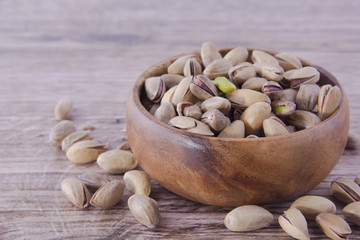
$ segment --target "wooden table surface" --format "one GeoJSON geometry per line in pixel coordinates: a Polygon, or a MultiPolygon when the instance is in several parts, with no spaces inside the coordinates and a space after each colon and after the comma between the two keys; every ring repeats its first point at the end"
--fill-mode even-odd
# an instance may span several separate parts
{"type": "MultiPolygon", "coordinates": [[[[213,41],[218,47],[233,46],[246,46],[290,52],[326,68],[340,80],[349,98],[351,110],[351,131],[359,136],[360,92],[360,2],[348,0],[340,1],[288,1],[284,0],[262,1],[169,1],[61,0],[2,0],[0,4],[0,222],[0,239],[136,239],[157,238],[180,239],[292,239],[278,226],[277,217],[290,206],[291,202],[264,206],[275,215],[274,223],[269,227],[261,230],[242,233],[230,232],[222,223],[230,208],[207,206],[184,199],[170,192],[154,181],[151,197],[158,201],[162,219],[159,229],[150,230],[136,222],[130,213],[126,203],[129,193],[125,191],[122,202],[110,210],[102,210],[91,207],[85,210],[80,210],[67,201],[60,190],[60,182],[66,177],[74,177],[86,171],[104,173],[96,164],[76,165],[69,162],[63,152],[49,144],[48,135],[50,130],[56,123],[53,112],[56,101],[64,97],[71,97],[74,105],[72,119],[80,129],[89,122],[96,127],[92,134],[95,138],[108,143],[110,150],[120,144],[122,135],[120,131],[124,126],[126,100],[134,81],[147,67],[163,58],[191,50],[199,49],[203,41],[213,41]]],[[[346,150],[339,163],[328,177],[308,194],[330,196],[330,181],[341,176],[353,178],[360,173],[360,150],[346,150]]],[[[312,239],[327,239],[313,223],[309,223],[312,239]]],[[[360,239],[360,228],[352,225],[353,233],[351,239],[360,239]]],[[[337,205],[339,215],[344,205],[330,197],[337,205]]],[[[121,179],[122,175],[106,175],[113,179],[121,179]]]]}

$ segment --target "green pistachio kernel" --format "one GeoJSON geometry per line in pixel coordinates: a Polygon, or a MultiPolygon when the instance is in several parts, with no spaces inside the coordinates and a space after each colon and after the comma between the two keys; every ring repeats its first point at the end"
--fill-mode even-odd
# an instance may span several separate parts
{"type": "Polygon", "coordinates": [[[218,77],[214,79],[214,84],[221,92],[225,93],[229,93],[233,92],[236,88],[236,86],[230,81],[225,77],[218,77]]]}
{"type": "Polygon", "coordinates": [[[282,112],[286,110],[286,105],[279,105],[274,108],[274,112],[277,113],[282,112]]]}

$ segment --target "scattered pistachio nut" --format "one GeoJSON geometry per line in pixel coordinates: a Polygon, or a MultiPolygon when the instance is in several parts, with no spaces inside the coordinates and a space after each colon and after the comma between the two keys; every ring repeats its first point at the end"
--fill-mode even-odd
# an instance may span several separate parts
{"type": "Polygon", "coordinates": [[[85,208],[89,206],[90,197],[91,197],[90,193],[86,186],[79,180],[75,178],[66,178],[68,179],[64,179],[61,183],[61,190],[68,200],[76,206],[80,208],[85,208]]]}
{"type": "Polygon", "coordinates": [[[346,147],[344,148],[349,149],[355,149],[359,147],[359,139],[355,134],[350,132],[348,138],[347,137],[346,147]]]}
{"type": "Polygon", "coordinates": [[[346,221],[340,217],[332,213],[321,213],[316,216],[316,222],[321,230],[323,231],[325,235],[332,239],[348,239],[348,237],[352,232],[350,227],[346,221]]]}
{"type": "Polygon", "coordinates": [[[137,170],[132,170],[127,172],[126,172],[123,179],[125,183],[127,189],[133,194],[142,194],[148,196],[150,195],[151,189],[151,184],[150,179],[147,173],[143,171],[137,170]]]}
{"type": "Polygon", "coordinates": [[[62,151],[66,152],[71,146],[73,144],[80,141],[86,140],[90,140],[94,139],[90,136],[89,135],[90,131],[88,130],[85,130],[81,131],[77,131],[73,132],[66,137],[62,140],[61,145],[62,151]]]}
{"type": "Polygon", "coordinates": [[[104,176],[100,174],[91,172],[87,172],[78,176],[78,179],[90,189],[96,190],[98,189],[105,184],[109,182],[109,180],[104,176]]]}
{"type": "Polygon", "coordinates": [[[347,220],[352,223],[358,226],[360,226],[360,202],[358,201],[359,202],[354,202],[349,204],[343,208],[343,213],[346,219],[347,220]]]}
{"type": "Polygon", "coordinates": [[[291,208],[287,210],[286,209],[283,214],[279,216],[278,221],[282,229],[292,237],[296,239],[305,240],[309,240],[310,238],[308,230],[308,228],[306,220],[302,213],[296,208],[291,208]]]}
{"type": "Polygon", "coordinates": [[[130,145],[128,141],[125,141],[121,143],[116,149],[121,150],[131,151],[131,149],[130,145]]]}
{"type": "Polygon", "coordinates": [[[345,203],[349,203],[353,202],[360,201],[360,186],[358,185],[353,181],[347,178],[341,177],[332,181],[331,186],[331,191],[334,196],[341,201],[345,203]]]}
{"type": "Polygon", "coordinates": [[[227,214],[224,220],[224,223],[227,228],[232,231],[250,231],[266,227],[270,225],[273,221],[273,216],[270,212],[263,208],[259,206],[253,205],[244,205],[246,206],[237,207],[227,214]]]}
{"type": "Polygon", "coordinates": [[[127,171],[129,171],[135,168],[137,168],[136,167],[138,163],[131,152],[125,150],[121,150],[115,149],[100,154],[97,159],[97,163],[101,168],[107,172],[112,173],[123,173],[127,171]]]}
{"type": "Polygon", "coordinates": [[[85,164],[96,160],[98,156],[102,153],[106,151],[106,147],[107,145],[99,141],[95,140],[83,140],[85,141],[80,141],[75,143],[67,150],[66,155],[69,160],[74,163],[85,164]]]}
{"type": "Polygon", "coordinates": [[[72,102],[70,99],[66,98],[58,101],[55,108],[55,118],[58,120],[66,120],[70,116],[72,109],[72,102]]]}
{"type": "Polygon", "coordinates": [[[98,208],[108,209],[114,206],[121,200],[125,186],[125,184],[120,180],[113,180],[103,185],[95,192],[90,201],[90,204],[98,208]]]}
{"type": "Polygon", "coordinates": [[[137,221],[149,228],[156,228],[158,225],[160,221],[160,215],[157,202],[153,199],[149,197],[142,194],[136,194],[131,196],[130,196],[128,200],[128,206],[130,211],[137,221]]]}
{"type": "Polygon", "coordinates": [[[68,120],[63,120],[59,122],[51,129],[49,136],[50,143],[54,146],[61,146],[62,140],[70,134],[76,131],[76,127],[74,123],[72,121],[68,120]]]}

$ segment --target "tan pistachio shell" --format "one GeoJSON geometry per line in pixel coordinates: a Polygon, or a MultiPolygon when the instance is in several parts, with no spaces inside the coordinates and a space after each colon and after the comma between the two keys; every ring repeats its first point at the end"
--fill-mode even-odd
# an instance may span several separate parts
{"type": "Polygon", "coordinates": [[[150,100],[155,103],[161,102],[160,101],[164,94],[166,90],[166,87],[163,80],[162,81],[161,77],[150,77],[145,80],[145,91],[148,98],[150,100]]]}
{"type": "Polygon", "coordinates": [[[202,73],[202,67],[198,60],[195,58],[189,58],[186,63],[185,63],[183,72],[185,77],[190,76],[194,76],[198,75],[202,73]]]}
{"type": "Polygon", "coordinates": [[[229,100],[225,98],[217,96],[207,99],[201,103],[201,110],[204,112],[214,109],[218,109],[220,111],[225,115],[229,112],[231,108],[231,104],[229,100]]]}
{"type": "Polygon", "coordinates": [[[167,91],[173,87],[179,84],[180,82],[184,77],[183,75],[175,74],[164,74],[160,76],[160,77],[163,81],[166,87],[166,89],[167,91]]]}
{"type": "Polygon", "coordinates": [[[71,99],[66,98],[58,101],[55,108],[55,118],[58,120],[63,120],[68,119],[71,113],[72,109],[72,103],[71,99]]]}
{"type": "Polygon", "coordinates": [[[256,76],[256,72],[255,68],[252,63],[247,62],[243,62],[229,69],[228,74],[229,78],[234,82],[239,85],[241,85],[246,81],[251,78],[253,78],[256,76]]]}
{"type": "Polygon", "coordinates": [[[314,109],[318,102],[318,94],[319,96],[320,87],[316,84],[305,84],[300,86],[296,96],[296,104],[298,109],[301,110],[311,111],[314,109]]]}
{"type": "Polygon", "coordinates": [[[108,209],[116,205],[121,200],[125,186],[125,184],[120,180],[114,180],[107,183],[102,186],[95,192],[90,201],[91,205],[92,205],[98,208],[108,209]]]}
{"type": "Polygon", "coordinates": [[[262,87],[268,80],[264,78],[258,77],[254,77],[249,79],[244,82],[241,88],[244,89],[249,89],[259,91],[261,91],[262,87]]]}
{"type": "Polygon", "coordinates": [[[335,86],[327,85],[321,86],[320,91],[318,97],[318,113],[319,117],[323,120],[330,116],[338,107],[340,103],[341,96],[341,92],[339,87],[335,86]]]}
{"type": "Polygon", "coordinates": [[[197,58],[197,56],[193,54],[188,55],[182,56],[177,59],[172,63],[169,65],[167,70],[168,74],[174,74],[183,75],[183,70],[186,63],[189,58],[197,58]]]}
{"type": "Polygon", "coordinates": [[[139,223],[140,223],[151,229],[157,227],[160,221],[160,215],[157,202],[153,199],[149,197],[142,194],[136,194],[131,196],[130,196],[128,200],[128,206],[131,213],[139,223]]]}
{"type": "Polygon", "coordinates": [[[246,61],[248,57],[248,53],[249,54],[247,49],[243,47],[236,47],[229,51],[223,58],[228,60],[233,64],[231,65],[235,66],[241,63],[246,61]]]}
{"type": "Polygon", "coordinates": [[[205,100],[212,97],[217,96],[219,95],[218,91],[215,85],[214,84],[207,76],[203,75],[198,75],[194,77],[191,79],[190,90],[195,97],[201,100],[205,100]]]}
{"type": "Polygon", "coordinates": [[[162,104],[166,102],[168,102],[172,103],[172,98],[175,92],[177,85],[176,85],[174,86],[173,86],[168,90],[165,92],[161,100],[160,104],[162,104]]]}
{"type": "Polygon", "coordinates": [[[279,216],[278,221],[282,229],[292,237],[296,239],[305,240],[309,240],[310,238],[308,230],[308,228],[306,220],[302,213],[296,208],[291,208],[287,210],[283,212],[283,214],[279,216]]]}
{"type": "Polygon", "coordinates": [[[280,65],[285,71],[302,68],[302,64],[299,58],[293,55],[288,53],[283,52],[275,55],[276,61],[277,59],[280,65]]]}
{"type": "Polygon", "coordinates": [[[151,191],[151,184],[150,179],[147,173],[143,171],[137,170],[132,170],[125,173],[123,178],[127,189],[133,194],[142,194],[148,196],[150,195],[151,191]]]}
{"type": "Polygon", "coordinates": [[[280,119],[276,118],[268,118],[263,121],[263,129],[266,137],[277,136],[290,134],[286,126],[280,119]]]}
{"type": "Polygon", "coordinates": [[[294,113],[289,116],[288,117],[287,122],[292,125],[293,125],[298,129],[303,129],[310,128],[320,123],[321,121],[321,119],[315,114],[311,112],[307,111],[300,110],[296,110],[294,113]]]}
{"type": "Polygon", "coordinates": [[[222,131],[220,133],[218,136],[218,137],[231,138],[244,138],[245,136],[245,127],[244,123],[240,120],[235,120],[227,127],[222,131]]]}
{"type": "Polygon", "coordinates": [[[284,71],[280,65],[274,64],[267,62],[263,62],[261,63],[257,63],[253,65],[256,71],[261,77],[265,78],[270,81],[280,82],[283,78],[284,71]]]}
{"type": "Polygon", "coordinates": [[[334,196],[341,201],[345,203],[349,203],[353,202],[360,201],[360,186],[350,179],[344,177],[340,177],[332,181],[331,186],[331,191],[334,196]]]}
{"type": "Polygon", "coordinates": [[[304,67],[299,69],[295,69],[287,71],[283,74],[284,79],[283,79],[282,83],[287,86],[289,86],[292,88],[297,88],[301,85],[306,84],[314,84],[318,82],[320,78],[320,74],[318,70],[316,68],[309,66],[304,67]]]}
{"type": "Polygon", "coordinates": [[[215,79],[217,77],[223,76],[227,77],[229,75],[227,75],[229,70],[232,66],[231,62],[228,60],[221,58],[219,59],[217,59],[210,63],[204,70],[203,74],[207,76],[207,77],[211,79],[215,79]]]}
{"type": "Polygon", "coordinates": [[[221,59],[222,57],[214,43],[210,42],[206,42],[202,44],[201,51],[201,58],[204,66],[207,67],[209,64],[218,59],[221,59]]]}
{"type": "Polygon", "coordinates": [[[347,205],[347,206],[343,208],[343,213],[347,221],[348,221],[358,226],[360,226],[360,202],[354,202],[347,205]]]}
{"type": "Polygon", "coordinates": [[[226,96],[231,103],[233,108],[236,108],[245,109],[251,105],[258,102],[264,102],[270,104],[271,101],[269,97],[264,94],[257,91],[252,90],[248,89],[238,89],[233,92],[226,95],[226,96]]]}
{"type": "Polygon", "coordinates": [[[197,99],[190,90],[190,86],[192,79],[192,77],[190,76],[188,77],[187,77],[182,80],[181,81],[176,88],[173,95],[171,99],[172,104],[176,106],[179,102],[186,101],[192,102],[194,103],[198,101],[197,99]]]}
{"type": "Polygon", "coordinates": [[[323,231],[325,235],[332,239],[348,239],[348,237],[352,232],[350,227],[346,221],[340,217],[332,213],[321,213],[316,216],[316,222],[321,230],[323,231]]]}
{"type": "Polygon", "coordinates": [[[252,51],[251,59],[253,63],[269,63],[273,65],[279,65],[279,63],[277,59],[273,56],[263,51],[259,50],[256,50],[252,51]]]}
{"type": "Polygon", "coordinates": [[[83,131],[76,131],[70,134],[62,140],[61,145],[62,151],[66,152],[71,146],[73,144],[76,142],[86,140],[90,140],[94,138],[90,136],[89,135],[90,131],[89,130],[85,130],[83,131]]]}
{"type": "Polygon", "coordinates": [[[177,115],[176,114],[173,104],[169,102],[165,102],[160,105],[160,106],[155,112],[154,114],[155,118],[156,118],[161,121],[165,123],[167,123],[173,118],[177,115]]]}
{"type": "Polygon", "coordinates": [[[271,106],[267,103],[263,102],[258,102],[253,104],[245,110],[241,116],[240,120],[244,121],[246,135],[256,134],[262,127],[263,125],[263,121],[269,117],[270,115],[271,110],[271,106]]]}
{"type": "Polygon", "coordinates": [[[89,206],[90,197],[91,197],[90,193],[85,185],[79,180],[75,178],[66,178],[68,179],[64,179],[61,183],[61,190],[68,200],[76,206],[81,208],[85,208],[89,206]]]}
{"type": "Polygon", "coordinates": [[[49,136],[50,143],[54,146],[61,146],[62,140],[66,137],[72,133],[76,131],[76,127],[74,123],[72,121],[68,120],[63,120],[59,122],[51,129],[49,136]]]}
{"type": "Polygon", "coordinates": [[[69,160],[74,163],[83,164],[95,161],[100,154],[106,151],[106,147],[107,145],[99,141],[95,140],[83,140],[85,141],[80,141],[75,143],[67,150],[66,155],[69,160]]]}
{"type": "Polygon", "coordinates": [[[112,173],[123,173],[130,170],[135,169],[138,163],[131,152],[125,150],[121,150],[115,149],[103,153],[99,155],[97,159],[97,163],[101,168],[107,172],[112,173]]]}
{"type": "Polygon", "coordinates": [[[205,123],[210,126],[210,127],[214,132],[218,133],[225,129],[225,128],[231,124],[230,119],[217,109],[213,109],[204,113],[201,117],[201,121],[205,123]]]}

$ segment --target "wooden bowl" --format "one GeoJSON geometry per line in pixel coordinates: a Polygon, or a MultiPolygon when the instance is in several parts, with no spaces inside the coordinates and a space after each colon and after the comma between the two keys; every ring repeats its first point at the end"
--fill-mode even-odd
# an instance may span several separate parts
{"type": "MultiPolygon", "coordinates": [[[[310,65],[315,67],[321,72],[320,84],[329,83],[340,87],[342,94],[340,106],[329,118],[312,128],[303,130],[283,136],[248,139],[220,138],[203,136],[176,129],[158,120],[147,111],[141,103],[141,99],[144,95],[144,80],[151,76],[156,76],[166,73],[167,68],[179,55],[164,60],[154,65],[148,69],[137,79],[127,103],[126,120],[128,138],[132,150],[141,167],[154,179],[164,187],[177,194],[191,200],[211,205],[234,207],[247,204],[267,204],[290,200],[305,193],[319,183],[328,175],[338,162],[344,149],[348,134],[349,126],[349,110],[347,98],[343,89],[334,76],[324,69],[301,59],[303,65],[310,65]]],[[[232,48],[224,48],[220,50],[222,55],[226,54],[232,48]]],[[[272,54],[277,53],[270,51],[265,51],[272,54]]],[[[254,49],[248,49],[250,53],[254,49]]],[[[196,54],[200,52],[190,52],[196,54]]]]}

